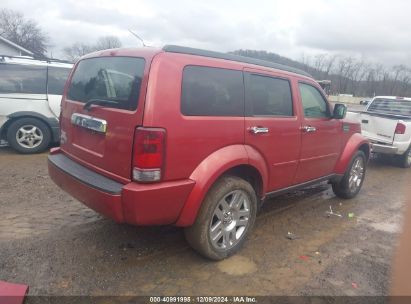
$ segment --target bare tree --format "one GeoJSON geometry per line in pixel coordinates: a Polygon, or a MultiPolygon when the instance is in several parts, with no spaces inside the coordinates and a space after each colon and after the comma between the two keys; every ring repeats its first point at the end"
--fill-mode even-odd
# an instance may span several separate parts
{"type": "Polygon", "coordinates": [[[338,55],[335,55],[331,56],[326,59],[325,68],[325,75],[328,76],[334,67],[335,63],[338,58],[338,55]]]}
{"type": "Polygon", "coordinates": [[[316,80],[324,79],[331,80],[331,88],[330,93],[335,94],[348,93],[356,96],[369,97],[381,95],[411,96],[411,69],[404,65],[396,65],[391,68],[388,68],[381,64],[377,64],[365,61],[363,57],[346,56],[327,54],[320,54],[312,56],[303,53],[298,62],[282,57],[277,54],[264,51],[246,50],[238,50],[233,53],[236,54],[289,65],[306,71],[312,75],[316,80]]]}
{"type": "Polygon", "coordinates": [[[357,95],[358,93],[358,88],[360,84],[360,82],[364,79],[365,75],[365,71],[364,66],[365,64],[363,60],[356,62],[355,63],[352,68],[352,72],[349,78],[350,78],[351,82],[350,87],[351,85],[351,92],[353,95],[357,95]]]}
{"type": "Polygon", "coordinates": [[[103,36],[98,39],[96,44],[95,45],[95,50],[102,50],[107,49],[118,48],[122,46],[122,44],[119,38],[115,36],[103,36]]]}
{"type": "Polygon", "coordinates": [[[80,57],[86,54],[94,51],[94,50],[91,46],[81,43],[77,42],[72,45],[72,46],[63,48],[63,51],[67,59],[71,61],[75,61],[76,60],[80,57]]]}
{"type": "Polygon", "coordinates": [[[411,96],[411,85],[410,87],[411,79],[411,69],[407,68],[406,68],[400,79],[401,86],[399,91],[398,95],[403,96],[411,96]]]}
{"type": "Polygon", "coordinates": [[[97,39],[96,43],[92,45],[88,45],[83,43],[77,42],[71,46],[63,48],[63,51],[67,59],[71,61],[75,61],[82,56],[88,53],[101,50],[121,47],[121,42],[118,37],[112,36],[104,36],[97,39]]]}
{"type": "Polygon", "coordinates": [[[314,65],[313,67],[318,70],[318,71],[323,72],[324,68],[326,64],[327,55],[325,54],[319,54],[314,57],[314,65]]]}
{"type": "Polygon", "coordinates": [[[403,75],[405,73],[407,69],[405,65],[397,65],[393,67],[393,72],[394,76],[392,80],[392,84],[390,92],[390,95],[394,95],[400,85],[400,81],[402,77],[402,73],[403,75]]]}
{"type": "Polygon", "coordinates": [[[35,54],[40,56],[44,56],[47,51],[47,45],[48,37],[41,29],[35,21],[30,19],[25,19],[21,13],[14,11],[6,9],[0,9],[0,35],[5,38],[29,50],[35,54]]]}
{"type": "Polygon", "coordinates": [[[304,52],[301,57],[300,63],[301,62],[303,64],[303,68],[306,72],[307,70],[311,64],[310,65],[311,61],[311,57],[309,55],[305,55],[304,52]]]}

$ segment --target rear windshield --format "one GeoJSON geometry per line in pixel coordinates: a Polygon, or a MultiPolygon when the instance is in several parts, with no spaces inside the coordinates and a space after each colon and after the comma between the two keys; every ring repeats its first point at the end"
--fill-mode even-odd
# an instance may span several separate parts
{"type": "Polygon", "coordinates": [[[92,99],[100,99],[112,101],[117,101],[116,105],[109,105],[113,107],[132,110],[136,110],[144,70],[145,62],[144,58],[122,57],[101,57],[86,59],[80,61],[75,71],[70,84],[67,95],[69,99],[85,103],[92,99]]]}
{"type": "Polygon", "coordinates": [[[387,114],[389,114],[411,116],[411,101],[398,99],[383,99],[377,98],[372,102],[367,111],[371,112],[375,112],[387,114]]]}

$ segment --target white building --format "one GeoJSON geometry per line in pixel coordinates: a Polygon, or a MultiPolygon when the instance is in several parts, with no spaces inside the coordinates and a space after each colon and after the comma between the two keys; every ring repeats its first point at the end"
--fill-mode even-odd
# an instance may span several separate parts
{"type": "Polygon", "coordinates": [[[0,55],[15,56],[33,56],[34,54],[30,51],[16,44],[5,38],[0,36],[0,55]]]}

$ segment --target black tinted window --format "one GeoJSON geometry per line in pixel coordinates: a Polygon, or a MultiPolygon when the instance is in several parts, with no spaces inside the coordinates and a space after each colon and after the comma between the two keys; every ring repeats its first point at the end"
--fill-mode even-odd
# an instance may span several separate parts
{"type": "Polygon", "coordinates": [[[368,111],[373,112],[377,112],[390,114],[399,115],[411,116],[411,101],[407,100],[395,99],[397,100],[391,99],[383,99],[379,98],[374,100],[371,104],[368,109],[368,111]]]}
{"type": "Polygon", "coordinates": [[[327,102],[325,100],[321,94],[318,89],[308,84],[300,83],[299,85],[302,103],[305,117],[314,118],[321,118],[326,117],[324,118],[330,117],[330,114],[327,102]]]}
{"type": "Polygon", "coordinates": [[[46,78],[47,68],[44,66],[29,65],[7,64],[2,63],[0,66],[0,93],[12,93],[35,94],[46,94],[46,78]]]}
{"type": "Polygon", "coordinates": [[[145,62],[143,58],[119,57],[100,57],[98,58],[85,59],[79,62],[71,81],[68,91],[68,98],[76,101],[85,102],[91,99],[100,99],[118,102],[118,106],[113,106],[126,109],[136,109],[143,75],[145,62]]]}
{"type": "Polygon", "coordinates": [[[48,69],[48,94],[61,95],[63,94],[63,91],[65,83],[70,72],[70,68],[50,67],[48,69]]]}
{"type": "Polygon", "coordinates": [[[243,79],[242,72],[238,71],[216,68],[192,66],[187,66],[184,70],[183,74],[182,93],[182,99],[181,110],[184,115],[199,116],[244,116],[244,98],[243,79]]]}
{"type": "Polygon", "coordinates": [[[248,99],[252,105],[252,115],[293,116],[293,108],[291,90],[290,84],[287,80],[263,76],[253,74],[248,78],[247,93],[248,99]]]}

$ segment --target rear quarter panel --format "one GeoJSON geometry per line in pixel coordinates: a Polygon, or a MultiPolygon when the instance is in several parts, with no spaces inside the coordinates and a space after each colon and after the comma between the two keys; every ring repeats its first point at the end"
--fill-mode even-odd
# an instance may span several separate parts
{"type": "Polygon", "coordinates": [[[170,53],[160,53],[153,59],[147,91],[143,123],[145,127],[160,127],[167,130],[165,165],[163,179],[167,181],[188,178],[201,162],[214,152],[226,146],[244,144],[244,117],[188,116],[181,114],[180,105],[183,68],[188,65],[194,65],[216,67],[237,70],[242,70],[242,66],[231,62],[196,56],[192,56],[170,53]]]}
{"type": "Polygon", "coordinates": [[[404,134],[396,134],[394,135],[393,144],[394,146],[398,147],[398,153],[396,154],[404,154],[411,145],[411,120],[403,121],[405,120],[400,120],[399,122],[404,124],[405,126],[406,124],[406,129],[404,134]]]}

